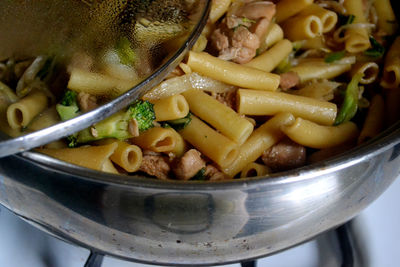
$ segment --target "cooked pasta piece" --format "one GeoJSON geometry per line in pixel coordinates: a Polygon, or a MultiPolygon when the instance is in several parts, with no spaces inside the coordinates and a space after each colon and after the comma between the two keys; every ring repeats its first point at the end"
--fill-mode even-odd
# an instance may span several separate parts
{"type": "Polygon", "coordinates": [[[37,115],[48,107],[48,99],[45,93],[40,91],[33,91],[25,97],[14,103],[10,105],[7,109],[7,119],[8,123],[12,129],[19,129],[22,127],[26,127],[33,119],[37,115]]]}
{"type": "Polygon", "coordinates": [[[189,106],[184,96],[178,94],[170,97],[161,99],[153,102],[154,106],[154,110],[156,117],[156,121],[163,121],[179,119],[184,117],[188,114],[189,110],[189,106]]]}
{"type": "Polygon", "coordinates": [[[318,17],[320,20],[322,24],[322,33],[326,33],[332,30],[335,26],[338,20],[338,17],[336,13],[332,11],[326,9],[316,4],[311,4],[306,8],[302,10],[299,14],[301,16],[313,15],[318,17]]]}
{"type": "Polygon", "coordinates": [[[352,77],[356,74],[358,73],[362,73],[363,75],[359,82],[362,84],[370,84],[374,82],[375,82],[378,77],[379,71],[379,67],[377,63],[375,62],[358,62],[352,66],[352,68],[350,72],[350,76],[352,77]]]}
{"type": "Polygon", "coordinates": [[[307,39],[311,39],[316,37],[322,34],[323,29],[323,25],[319,17],[312,15],[295,15],[297,16],[287,19],[282,25],[285,35],[285,37],[292,41],[299,41],[307,39]]]}
{"type": "Polygon", "coordinates": [[[275,116],[266,122],[256,129],[244,144],[240,146],[239,151],[239,156],[230,164],[222,168],[222,171],[226,174],[232,177],[241,171],[249,164],[257,160],[261,156],[264,151],[272,146],[281,140],[285,136],[280,129],[285,125],[293,123],[295,119],[290,113],[280,113],[275,116]]]}
{"type": "Polygon", "coordinates": [[[271,169],[266,166],[265,165],[253,162],[249,164],[245,166],[245,167],[241,172],[240,176],[241,178],[252,177],[263,176],[267,174],[271,173],[271,169]]]}
{"type": "Polygon", "coordinates": [[[138,146],[130,144],[126,142],[120,141],[114,141],[116,142],[118,146],[110,157],[111,161],[118,165],[126,171],[129,172],[133,172],[138,171],[142,161],[142,152],[140,148],[138,146]]]}
{"type": "Polygon", "coordinates": [[[319,149],[327,148],[337,146],[356,139],[358,136],[359,132],[356,124],[349,121],[341,124],[337,126],[323,126],[313,122],[301,118],[297,118],[294,123],[290,125],[286,125],[282,127],[282,131],[291,139],[297,143],[309,147],[319,149]]]}
{"type": "Polygon", "coordinates": [[[208,17],[209,23],[215,24],[214,23],[225,14],[229,7],[232,1],[230,0],[213,0],[211,5],[211,9],[209,15],[209,19],[208,17]]]}
{"type": "Polygon", "coordinates": [[[386,93],[385,98],[385,122],[386,126],[390,126],[400,119],[400,90],[388,90],[384,93],[386,93]]]}
{"type": "Polygon", "coordinates": [[[243,65],[255,68],[263,71],[270,72],[278,66],[280,62],[286,58],[292,51],[293,47],[291,42],[287,39],[283,39],[277,43],[272,47],[268,50],[253,59],[249,62],[243,65]]]}
{"type": "Polygon", "coordinates": [[[37,149],[38,152],[45,154],[64,161],[77,165],[85,167],[96,170],[108,172],[113,173],[119,173],[112,164],[110,160],[110,157],[118,147],[117,143],[111,143],[111,144],[100,146],[86,146],[75,148],[49,149],[37,149]]]}
{"type": "Polygon", "coordinates": [[[385,105],[383,97],[378,94],[372,98],[368,112],[368,113],[359,136],[358,139],[358,145],[378,135],[382,130],[384,125],[385,111],[385,105]]]}
{"type": "Polygon", "coordinates": [[[223,168],[231,165],[233,161],[237,158],[238,154],[238,145],[234,142],[228,138],[214,130],[195,116],[192,116],[192,119],[189,125],[183,129],[179,131],[183,138],[191,144],[202,153],[208,157],[216,163],[223,168]]]}
{"type": "Polygon", "coordinates": [[[201,74],[226,83],[241,87],[253,89],[274,91],[278,88],[280,81],[279,75],[262,71],[217,58],[205,53],[197,53],[190,51],[187,64],[191,67],[192,70],[201,74]]]}
{"type": "MultiPolygon", "coordinates": [[[[345,41],[345,48],[347,52],[353,53],[357,53],[362,52],[366,50],[370,47],[369,34],[368,30],[365,28],[360,26],[358,27],[351,27],[346,30],[344,39],[345,41]]],[[[347,13],[355,16],[354,23],[355,25],[360,24],[366,24],[367,22],[364,12],[363,0],[344,0],[343,5],[346,9],[347,13]]],[[[353,24],[349,26],[354,26],[353,24]]]]}
{"type": "Polygon", "coordinates": [[[400,37],[397,37],[396,39],[391,46],[385,58],[385,62],[383,71],[383,75],[381,83],[381,86],[385,88],[392,89],[398,88],[400,84],[400,37]]]}
{"type": "Polygon", "coordinates": [[[133,143],[144,149],[150,150],[156,152],[173,153],[178,156],[180,156],[184,153],[185,149],[185,144],[182,138],[175,130],[171,128],[153,127],[140,134],[139,136],[131,139],[133,143]]]}
{"type": "Polygon", "coordinates": [[[275,23],[271,23],[269,30],[265,36],[265,40],[261,41],[260,47],[259,49],[261,52],[264,51],[275,44],[279,41],[283,39],[284,35],[282,28],[277,24],[275,23]]]}
{"type": "Polygon", "coordinates": [[[307,60],[292,68],[289,70],[296,72],[299,76],[302,83],[314,79],[331,79],[336,77],[350,70],[352,65],[356,62],[354,57],[343,58],[341,61],[331,63],[327,63],[322,59],[313,59],[307,60]]]}
{"type": "Polygon", "coordinates": [[[396,17],[392,8],[390,0],[377,0],[372,2],[375,8],[377,14],[378,20],[378,26],[380,30],[384,31],[387,35],[394,35],[398,27],[398,24],[396,20],[396,17]]]}
{"type": "Polygon", "coordinates": [[[335,120],[337,112],[337,106],[333,103],[328,102],[301,96],[298,96],[280,92],[256,91],[258,90],[239,89],[237,95],[237,109],[239,113],[247,115],[274,115],[283,112],[290,112],[295,116],[305,118],[324,125],[332,125],[335,120]]]}
{"type": "Polygon", "coordinates": [[[306,8],[310,6],[314,1],[315,0],[280,0],[276,5],[276,21],[279,23],[295,15],[306,8]]]}
{"type": "Polygon", "coordinates": [[[60,119],[60,118],[55,108],[55,106],[53,106],[43,111],[43,112],[37,115],[27,127],[30,131],[35,131],[46,128],[58,123],[60,119]]]}
{"type": "Polygon", "coordinates": [[[194,114],[212,126],[224,135],[226,136],[240,145],[245,142],[252,132],[254,127],[249,121],[242,117],[232,109],[212,97],[201,91],[197,90],[190,90],[183,94],[189,103],[190,109],[194,114]]]}

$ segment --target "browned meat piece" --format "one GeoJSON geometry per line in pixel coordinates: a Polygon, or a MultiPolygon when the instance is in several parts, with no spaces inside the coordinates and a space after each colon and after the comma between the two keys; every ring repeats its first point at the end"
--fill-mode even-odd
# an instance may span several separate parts
{"type": "Polygon", "coordinates": [[[289,139],[285,139],[280,142],[264,152],[262,156],[262,160],[265,165],[269,167],[275,171],[282,171],[291,169],[303,166],[306,162],[306,151],[305,147],[298,144],[294,142],[289,139]]]}
{"type": "Polygon", "coordinates": [[[143,156],[142,162],[140,167],[139,170],[156,177],[163,180],[168,179],[168,174],[170,171],[170,167],[169,163],[168,158],[156,153],[144,153],[143,156]]]}
{"type": "Polygon", "coordinates": [[[215,99],[229,107],[233,109],[234,110],[236,110],[236,91],[231,91],[223,93],[218,93],[214,95],[215,99]]]}
{"type": "Polygon", "coordinates": [[[203,168],[205,167],[205,162],[201,157],[201,153],[195,149],[190,149],[180,158],[176,161],[172,169],[177,178],[181,180],[188,180],[194,176],[199,171],[203,168]]]}
{"type": "Polygon", "coordinates": [[[79,106],[82,111],[85,112],[89,111],[97,107],[98,107],[97,101],[96,97],[84,92],[80,92],[77,97],[78,99],[79,106]]]}
{"type": "Polygon", "coordinates": [[[212,46],[219,52],[219,58],[226,60],[231,60],[237,63],[242,64],[249,62],[256,55],[256,51],[260,46],[260,39],[264,36],[268,29],[269,24],[276,12],[275,6],[272,2],[266,1],[255,1],[247,2],[241,7],[232,8],[226,17],[218,27],[212,34],[211,39],[212,46]]]}
{"type": "Polygon", "coordinates": [[[209,179],[207,180],[213,181],[217,181],[230,179],[230,177],[229,177],[222,172],[218,170],[215,166],[211,165],[207,165],[205,171],[205,176],[209,179]]]}
{"type": "Polygon", "coordinates": [[[280,75],[280,87],[283,91],[287,91],[287,90],[296,86],[299,84],[300,84],[300,79],[299,75],[296,72],[290,71],[280,75]]]}

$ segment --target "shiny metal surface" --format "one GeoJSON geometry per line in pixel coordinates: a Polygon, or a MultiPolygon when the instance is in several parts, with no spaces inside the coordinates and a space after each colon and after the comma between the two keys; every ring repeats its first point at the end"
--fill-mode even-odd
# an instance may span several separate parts
{"type": "Polygon", "coordinates": [[[100,252],[131,260],[161,264],[209,264],[224,263],[264,256],[305,241],[352,218],[381,194],[400,173],[400,128],[398,124],[378,138],[341,156],[326,162],[279,174],[267,179],[247,179],[221,183],[196,182],[188,183],[171,183],[138,177],[129,178],[101,173],[66,164],[39,154],[29,152],[0,159],[0,203],[22,217],[43,229],[59,237],[100,252]]]}
{"type": "Polygon", "coordinates": [[[137,99],[163,80],[167,74],[173,70],[182,60],[185,55],[195,43],[207,21],[211,1],[207,0],[202,0],[198,2],[200,11],[199,16],[199,21],[194,27],[188,38],[178,50],[172,56],[169,60],[168,60],[151,75],[146,79],[130,90],[117,98],[93,110],[75,118],[29,134],[16,138],[5,140],[5,137],[0,135],[0,158],[32,149],[72,134],[108,117],[125,107],[137,99]]]}

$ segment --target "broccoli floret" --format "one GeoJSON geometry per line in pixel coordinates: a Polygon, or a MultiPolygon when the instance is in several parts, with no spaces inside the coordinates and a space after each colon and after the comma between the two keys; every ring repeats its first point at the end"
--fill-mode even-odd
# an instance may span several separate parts
{"type": "Polygon", "coordinates": [[[79,110],[80,111],[77,100],[77,94],[76,92],[71,90],[67,90],[64,95],[60,103],[56,105],[56,109],[62,121],[65,121],[73,118],[79,115],[80,114],[79,110]]]}
{"type": "Polygon", "coordinates": [[[155,115],[153,107],[153,104],[147,101],[137,100],[126,109],[115,114],[98,123],[94,124],[93,126],[82,131],[78,132],[76,142],[79,143],[84,143],[92,141],[97,140],[108,138],[114,138],[122,140],[133,137],[131,132],[129,130],[129,123],[133,120],[135,120],[140,133],[141,132],[153,127],[153,123],[155,119],[155,115]]]}

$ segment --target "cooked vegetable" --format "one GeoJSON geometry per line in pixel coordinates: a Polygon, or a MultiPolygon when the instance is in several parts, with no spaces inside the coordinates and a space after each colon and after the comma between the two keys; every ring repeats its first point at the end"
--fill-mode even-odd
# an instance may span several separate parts
{"type": "Polygon", "coordinates": [[[370,42],[372,46],[372,47],[364,52],[365,55],[373,58],[377,59],[383,56],[385,52],[385,48],[374,38],[371,35],[370,40],[370,42]]]}
{"type": "Polygon", "coordinates": [[[355,75],[354,75],[351,81],[346,88],[344,100],[335,121],[334,125],[338,125],[345,122],[350,120],[354,117],[356,113],[358,108],[359,88],[358,84],[363,76],[364,75],[360,73],[355,75]]]}
{"type": "Polygon", "coordinates": [[[177,131],[184,129],[187,125],[188,126],[191,121],[191,113],[189,112],[184,118],[173,120],[167,121],[162,123],[161,125],[165,128],[170,127],[177,131]]]}
{"type": "Polygon", "coordinates": [[[343,51],[341,51],[330,53],[326,55],[324,61],[327,63],[331,63],[341,59],[345,56],[346,52],[344,49],[343,51]]]}
{"type": "Polygon", "coordinates": [[[62,121],[65,121],[73,118],[79,115],[80,113],[80,109],[78,105],[77,98],[77,94],[76,92],[71,90],[67,90],[64,95],[60,103],[56,105],[56,109],[62,121]]]}

